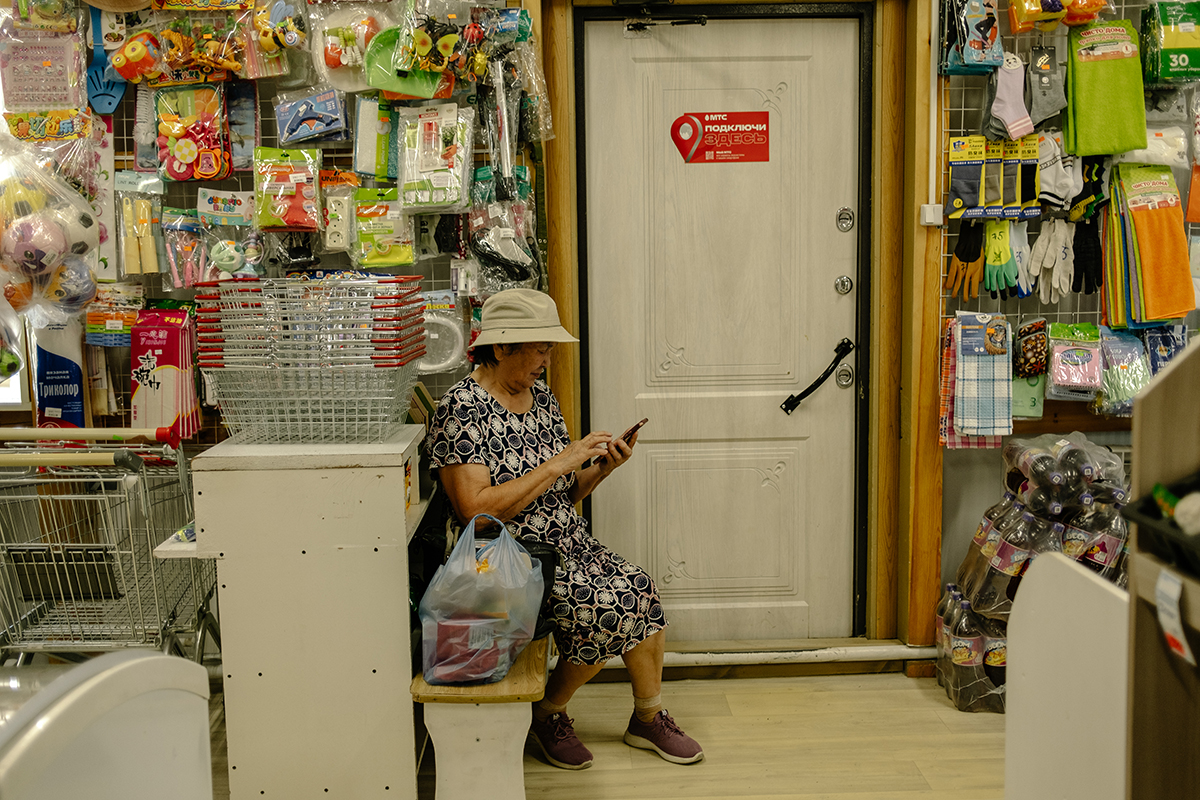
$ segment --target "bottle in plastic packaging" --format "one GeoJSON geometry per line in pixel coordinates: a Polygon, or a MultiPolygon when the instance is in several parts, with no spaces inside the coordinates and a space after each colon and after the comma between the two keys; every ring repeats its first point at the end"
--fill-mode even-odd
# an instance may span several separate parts
{"type": "Polygon", "coordinates": [[[1108,579],[1115,578],[1121,555],[1127,539],[1127,529],[1125,521],[1115,506],[1101,506],[1090,515],[1090,529],[1094,535],[1079,562],[1108,579]]]}
{"type": "Polygon", "coordinates": [[[953,632],[962,614],[963,596],[955,591],[950,607],[943,618],[943,648],[941,664],[942,668],[944,688],[947,696],[952,702],[956,702],[957,690],[956,675],[953,668],[953,656],[952,652],[953,632]]]}
{"type": "Polygon", "coordinates": [[[1022,484],[1021,492],[1019,496],[1029,511],[1040,516],[1057,516],[1063,512],[1063,504],[1059,499],[1058,494],[1054,487],[1034,485],[1027,481],[1022,484]]]}
{"type": "Polygon", "coordinates": [[[1012,507],[1016,498],[1014,493],[1006,491],[1000,501],[985,511],[972,540],[967,553],[956,574],[957,587],[963,587],[968,574],[975,569],[981,552],[992,528],[1012,507]]]}
{"type": "Polygon", "coordinates": [[[1036,518],[1029,511],[1022,511],[1019,520],[1004,528],[994,554],[989,560],[985,574],[972,593],[965,595],[977,613],[1006,619],[1011,606],[1011,596],[1008,585],[1018,580],[1031,553],[1036,518]]]}
{"type": "Polygon", "coordinates": [[[1064,477],[1059,469],[1057,461],[1050,451],[1044,448],[1029,446],[1012,442],[1005,447],[1003,454],[1005,461],[1020,471],[1030,481],[1041,486],[1061,486],[1064,482],[1064,477]]]}
{"type": "Polygon", "coordinates": [[[1116,482],[1105,479],[1095,481],[1089,486],[1089,490],[1097,504],[1103,504],[1124,505],[1128,500],[1129,494],[1123,486],[1116,482]]]}
{"type": "Polygon", "coordinates": [[[993,522],[986,532],[981,546],[977,549],[969,550],[967,558],[960,567],[958,586],[964,597],[971,597],[977,589],[980,583],[986,576],[989,562],[996,552],[1005,530],[1020,520],[1020,515],[1025,512],[1024,506],[1019,500],[1013,502],[1012,506],[993,522]]]}
{"type": "Polygon", "coordinates": [[[950,640],[951,664],[951,680],[954,690],[952,699],[959,710],[968,711],[977,710],[986,694],[986,677],[983,671],[984,647],[985,643],[983,632],[969,602],[964,600],[960,602],[960,612],[956,617],[950,640]]]}
{"type": "Polygon", "coordinates": [[[938,686],[943,685],[944,681],[943,670],[943,655],[945,651],[946,643],[943,637],[943,629],[946,615],[951,607],[957,588],[954,583],[947,583],[942,597],[936,608],[935,615],[936,674],[938,686]]]}
{"type": "Polygon", "coordinates": [[[1060,440],[1053,449],[1058,461],[1059,467],[1068,483],[1076,475],[1085,482],[1091,482],[1095,476],[1096,470],[1091,456],[1085,448],[1065,440],[1060,440]]]}
{"type": "Polygon", "coordinates": [[[983,672],[987,680],[985,686],[987,693],[985,699],[985,710],[1004,713],[1006,694],[1007,626],[1004,622],[983,617],[980,621],[984,636],[983,672]]]}

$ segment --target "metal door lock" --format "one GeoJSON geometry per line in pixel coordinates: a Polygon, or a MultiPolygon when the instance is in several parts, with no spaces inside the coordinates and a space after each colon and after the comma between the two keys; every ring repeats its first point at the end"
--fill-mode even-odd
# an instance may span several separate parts
{"type": "Polygon", "coordinates": [[[848,276],[844,275],[836,278],[834,285],[835,290],[841,295],[845,295],[852,291],[853,287],[853,280],[848,276]]]}
{"type": "Polygon", "coordinates": [[[845,364],[840,365],[835,374],[835,381],[838,386],[842,388],[846,388],[852,385],[854,381],[854,372],[853,368],[845,364]]]}
{"type": "Polygon", "coordinates": [[[854,226],[854,211],[848,207],[842,207],[837,211],[836,220],[837,228],[842,232],[849,232],[854,226]]]}

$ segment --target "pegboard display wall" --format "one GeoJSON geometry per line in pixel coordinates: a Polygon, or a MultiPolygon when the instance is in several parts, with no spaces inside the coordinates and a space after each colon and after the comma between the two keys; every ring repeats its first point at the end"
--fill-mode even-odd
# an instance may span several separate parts
{"type": "MultiPolygon", "coordinates": [[[[965,302],[942,289],[941,320],[954,317],[957,311],[1004,314],[1014,320],[1043,317],[1049,322],[1090,322],[1099,324],[1101,316],[1101,294],[1069,293],[1056,304],[1042,304],[1036,291],[1027,298],[993,299],[981,285],[979,297],[965,302]]],[[[938,191],[943,207],[948,208],[949,175],[948,150],[951,137],[979,134],[984,119],[988,80],[988,76],[940,76],[941,94],[940,169],[938,191]]],[[[1067,55],[1068,28],[1061,24],[1050,33],[1037,31],[1013,35],[1009,30],[1008,0],[997,0],[997,18],[1005,51],[1017,54],[1025,64],[1030,63],[1031,50],[1036,47],[1054,47],[1064,75],[1067,55]]],[[[957,240],[957,224],[942,227],[942,269],[943,285],[957,240]]],[[[1195,88],[1189,86],[1185,91],[1184,115],[1158,117],[1154,124],[1174,124],[1191,132],[1193,122],[1187,114],[1195,88]]],[[[1109,1],[1115,16],[1131,20],[1137,28],[1144,2],[1115,2],[1109,1]]],[[[1188,202],[1189,175],[1176,171],[1176,180],[1183,202],[1188,202]]],[[[1041,220],[1029,221],[1028,232],[1031,245],[1040,232],[1041,220]]],[[[1189,330],[1195,334],[1200,315],[1194,312],[1187,319],[1189,330]]],[[[1053,118],[1038,128],[1059,129],[1057,118],[1053,118]]],[[[1188,234],[1199,233],[1194,225],[1188,225],[1188,234]]]]}

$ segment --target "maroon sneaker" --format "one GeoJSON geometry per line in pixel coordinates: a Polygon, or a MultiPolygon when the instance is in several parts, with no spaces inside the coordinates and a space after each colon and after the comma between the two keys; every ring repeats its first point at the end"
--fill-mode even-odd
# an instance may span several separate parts
{"type": "Polygon", "coordinates": [[[573,727],[573,721],[562,712],[549,715],[543,722],[533,717],[530,728],[530,733],[550,764],[563,769],[580,770],[591,766],[593,762],[593,755],[582,743],[575,734],[573,727]]]}
{"type": "Polygon", "coordinates": [[[631,718],[628,728],[624,735],[625,743],[636,748],[656,751],[664,759],[672,763],[683,764],[695,763],[703,759],[704,755],[700,745],[681,730],[666,711],[660,711],[649,724],[641,722],[635,713],[631,718]]]}

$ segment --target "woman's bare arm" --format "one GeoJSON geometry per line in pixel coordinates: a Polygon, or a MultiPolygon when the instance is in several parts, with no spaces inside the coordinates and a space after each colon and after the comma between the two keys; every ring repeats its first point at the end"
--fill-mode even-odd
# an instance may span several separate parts
{"type": "Polygon", "coordinates": [[[503,521],[510,520],[553,486],[558,478],[576,469],[589,459],[608,454],[607,446],[612,437],[606,432],[594,432],[580,440],[571,443],[560,453],[519,478],[495,486],[491,485],[490,472],[484,464],[458,464],[441,467],[438,476],[457,515],[464,524],[478,514],[489,514],[503,521]]]}

